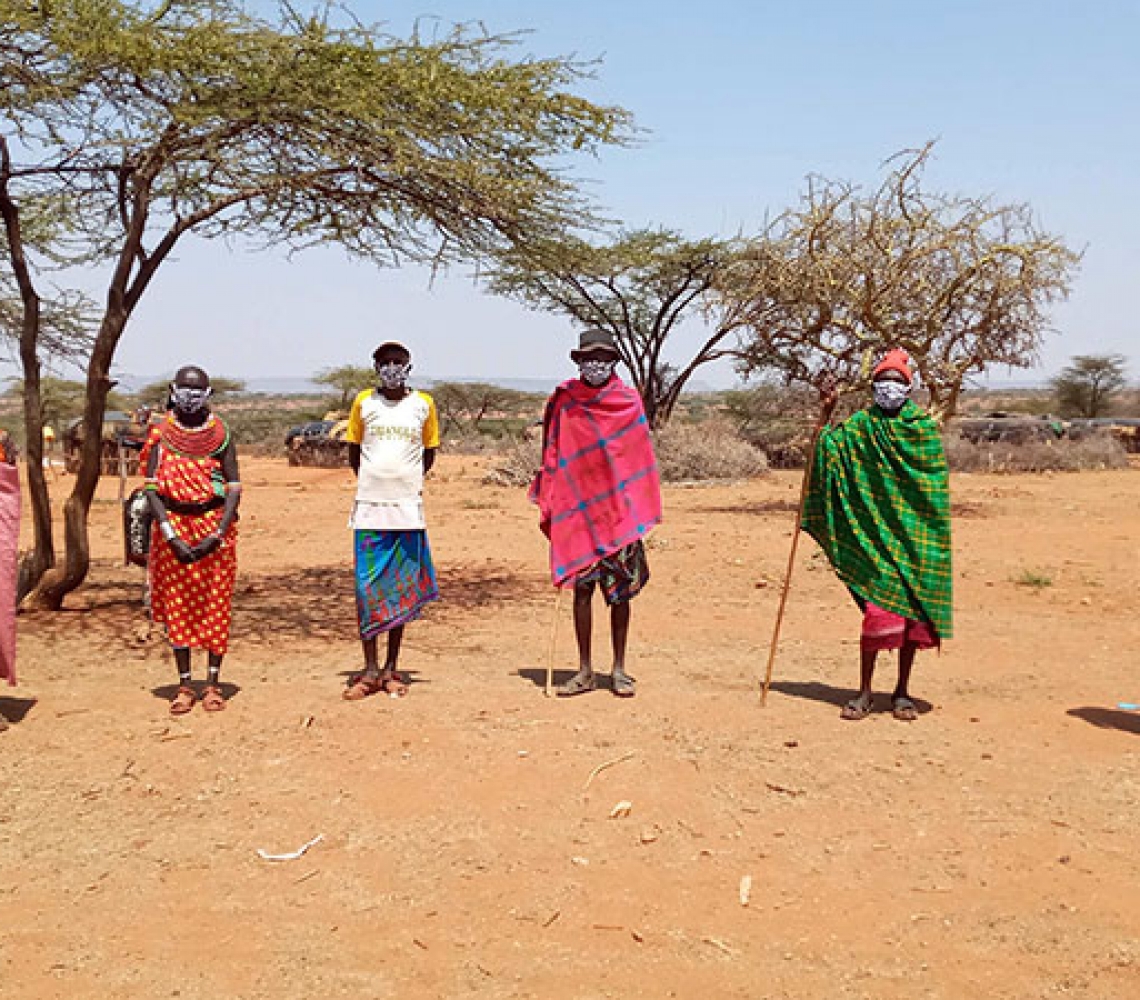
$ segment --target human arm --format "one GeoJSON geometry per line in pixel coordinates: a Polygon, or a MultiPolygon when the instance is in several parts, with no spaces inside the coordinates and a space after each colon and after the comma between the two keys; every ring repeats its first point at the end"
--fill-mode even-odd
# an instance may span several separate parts
{"type": "Polygon", "coordinates": [[[836,407],[839,397],[839,389],[838,382],[832,374],[825,374],[820,381],[818,389],[820,404],[820,425],[823,426],[830,422],[831,417],[836,407]]]}
{"type": "Polygon", "coordinates": [[[344,437],[349,447],[348,453],[349,463],[355,475],[359,476],[362,452],[362,446],[365,428],[362,412],[362,404],[368,393],[364,392],[357,395],[351,407],[347,426],[344,437]]]}
{"type": "Polygon", "coordinates": [[[225,483],[225,494],[222,518],[216,530],[201,540],[192,550],[198,558],[202,558],[214,552],[220,547],[227,532],[237,516],[241,495],[241,484],[235,444],[231,440],[226,446],[219,458],[225,483]]]}
{"type": "Polygon", "coordinates": [[[179,535],[169,519],[168,513],[157,488],[156,474],[160,456],[159,451],[160,446],[157,442],[152,445],[147,461],[145,489],[149,506],[153,517],[163,539],[170,547],[176,558],[183,563],[193,563],[196,559],[192,549],[179,535]]]}
{"type": "Polygon", "coordinates": [[[425,475],[433,468],[440,444],[440,434],[438,412],[434,400],[430,395],[423,393],[428,403],[428,412],[422,429],[423,457],[423,471],[425,475]]]}

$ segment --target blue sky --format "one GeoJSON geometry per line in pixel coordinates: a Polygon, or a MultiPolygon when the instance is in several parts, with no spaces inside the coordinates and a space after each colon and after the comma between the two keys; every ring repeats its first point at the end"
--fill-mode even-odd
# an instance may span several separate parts
{"type": "MultiPolygon", "coordinates": [[[[1133,291],[1140,277],[1140,59],[1140,0],[911,2],[707,0],[699,4],[648,0],[354,2],[348,4],[366,21],[384,21],[393,33],[404,34],[419,15],[447,22],[480,20],[493,33],[529,28],[522,50],[603,60],[585,90],[590,98],[627,107],[646,133],[639,145],[578,162],[576,172],[608,214],[631,225],[662,224],[695,236],[755,230],[764,216],[792,204],[810,172],[871,184],[887,156],[935,137],[940,140],[927,180],[932,187],[1031,203],[1044,226],[1087,254],[1070,301],[1054,313],[1060,334],[1048,340],[1037,379],[1053,374],[1073,353],[1121,352],[1131,357],[1133,378],[1140,377],[1140,325],[1133,291]]],[[[412,344],[419,372],[437,376],[555,377],[568,370],[569,323],[483,294],[461,273],[434,281],[416,268],[382,272],[329,250],[294,257],[229,251],[220,243],[190,243],[158,278],[132,322],[118,358],[121,371],[154,375],[193,359],[214,372],[247,377],[305,376],[325,366],[366,362],[375,343],[394,336],[412,344]]],[[[731,382],[731,372],[722,368],[706,378],[715,385],[731,382]]]]}

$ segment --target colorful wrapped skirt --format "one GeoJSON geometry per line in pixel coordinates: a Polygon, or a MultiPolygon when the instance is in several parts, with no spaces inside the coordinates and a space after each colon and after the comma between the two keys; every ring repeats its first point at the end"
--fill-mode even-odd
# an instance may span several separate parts
{"type": "Polygon", "coordinates": [[[884,609],[870,602],[865,602],[860,644],[863,651],[888,651],[910,646],[920,649],[929,649],[939,646],[939,638],[930,623],[908,618],[884,609]]]}
{"type": "Polygon", "coordinates": [[[440,597],[426,530],[408,530],[355,530],[355,576],[357,609],[361,639],[369,639],[419,618],[424,606],[440,597]]]}
{"type": "MultiPolygon", "coordinates": [[[[237,523],[230,525],[220,548],[200,561],[187,565],[178,561],[169,545],[155,528],[152,533],[148,566],[151,586],[151,611],[153,621],[165,625],[168,641],[175,647],[202,648],[221,656],[227,653],[237,566],[236,549],[237,523]]],[[[217,509],[198,516],[191,516],[168,512],[169,521],[184,541],[192,547],[218,528],[222,519],[222,509],[217,509]]]]}
{"type": "Polygon", "coordinates": [[[575,587],[597,583],[601,588],[607,605],[611,606],[630,601],[640,592],[649,578],[649,569],[643,541],[639,539],[600,560],[580,573],[574,580],[575,587]]]}

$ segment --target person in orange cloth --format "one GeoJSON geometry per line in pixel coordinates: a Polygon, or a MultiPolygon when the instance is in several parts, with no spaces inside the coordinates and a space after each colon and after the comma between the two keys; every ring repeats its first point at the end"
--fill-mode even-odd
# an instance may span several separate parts
{"type": "Polygon", "coordinates": [[[211,391],[208,374],[198,366],[181,367],[171,385],[167,418],[151,431],[139,459],[146,472],[146,488],[154,522],[148,566],[153,620],[165,625],[179,675],[179,688],[169,707],[173,716],[189,713],[198,699],[192,684],[191,648],[204,648],[208,654],[207,680],[201,699],[205,711],[222,711],[226,704],[219,682],[222,660],[228,649],[233,591],[236,577],[236,524],[241,491],[236,450],[226,424],[208,408],[211,391]]]}

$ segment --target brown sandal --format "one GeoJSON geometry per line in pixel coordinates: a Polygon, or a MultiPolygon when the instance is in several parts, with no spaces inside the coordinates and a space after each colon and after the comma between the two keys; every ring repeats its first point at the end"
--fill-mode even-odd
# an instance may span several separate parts
{"type": "Polygon", "coordinates": [[[179,686],[177,693],[170,703],[169,710],[170,714],[174,716],[179,716],[187,714],[191,711],[197,699],[195,692],[191,686],[179,686]]]}
{"type": "Polygon", "coordinates": [[[384,685],[382,679],[379,675],[372,675],[365,673],[355,677],[343,693],[343,699],[351,701],[362,700],[384,690],[384,685]]]}
{"type": "Polygon", "coordinates": [[[405,679],[398,673],[393,671],[383,673],[379,681],[380,689],[393,698],[403,698],[408,692],[408,685],[405,679]]]}
{"type": "Polygon", "coordinates": [[[226,709],[226,700],[219,685],[208,684],[204,689],[201,701],[203,709],[208,712],[217,712],[226,709]]]}

